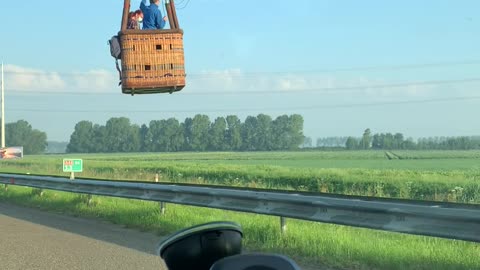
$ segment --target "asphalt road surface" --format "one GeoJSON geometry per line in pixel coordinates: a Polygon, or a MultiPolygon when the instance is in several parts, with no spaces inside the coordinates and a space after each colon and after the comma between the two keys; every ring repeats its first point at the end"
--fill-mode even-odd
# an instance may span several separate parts
{"type": "Polygon", "coordinates": [[[126,269],[156,269],[167,270],[160,258],[154,254],[156,245],[160,242],[160,237],[153,234],[139,232],[127,229],[101,221],[78,218],[0,203],[0,269],[63,269],[113,269],[117,270],[126,269]]]}
{"type": "MultiPolygon", "coordinates": [[[[94,270],[111,269],[118,270],[129,269],[168,270],[159,256],[155,255],[156,247],[162,238],[154,234],[128,229],[121,226],[98,220],[80,218],[2,203],[0,203],[0,269],[13,270],[46,270],[67,269],[72,270],[83,269],[94,270]]],[[[331,269],[321,266],[314,266],[302,264],[302,270],[309,270],[331,269]]]]}

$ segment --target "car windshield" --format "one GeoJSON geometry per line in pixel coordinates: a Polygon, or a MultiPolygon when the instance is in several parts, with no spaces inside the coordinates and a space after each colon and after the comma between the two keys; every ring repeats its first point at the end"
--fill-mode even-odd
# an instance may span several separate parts
{"type": "MultiPolygon", "coordinates": [[[[6,269],[174,269],[157,246],[173,233],[211,222],[233,222],[242,243],[237,252],[277,254],[285,257],[263,257],[267,260],[290,258],[303,269],[480,269],[480,121],[480,34],[479,0],[374,1],[316,0],[285,1],[125,0],[121,1],[30,1],[23,7],[20,2],[4,1],[0,4],[4,26],[0,27],[1,97],[0,192],[0,229],[0,239],[8,239],[0,253],[7,254],[6,269]]],[[[233,252],[207,259],[205,266],[173,251],[164,251],[168,256],[206,268],[233,252]]],[[[191,236],[230,243],[219,228],[216,235],[191,236]]],[[[217,265],[238,264],[243,257],[217,265]]]]}

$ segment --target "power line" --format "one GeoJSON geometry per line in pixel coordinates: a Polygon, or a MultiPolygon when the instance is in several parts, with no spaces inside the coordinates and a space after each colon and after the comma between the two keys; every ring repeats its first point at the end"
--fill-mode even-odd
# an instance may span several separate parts
{"type": "Polygon", "coordinates": [[[199,112],[206,113],[235,112],[269,111],[289,111],[310,110],[327,109],[350,108],[374,107],[395,105],[418,104],[436,103],[445,102],[454,102],[467,101],[480,100],[480,96],[462,96],[460,97],[436,98],[417,100],[389,101],[384,102],[364,103],[337,104],[333,105],[313,105],[309,106],[287,107],[255,108],[216,109],[200,109],[178,110],[127,110],[123,109],[119,110],[98,110],[100,109],[91,110],[81,109],[83,110],[65,109],[59,109],[55,110],[49,109],[42,109],[20,108],[12,109],[9,111],[25,112],[48,113],[195,113],[199,112]]]}
{"type": "MultiPolygon", "coordinates": [[[[326,69],[312,70],[273,71],[262,71],[250,72],[228,73],[229,74],[211,72],[199,73],[189,73],[187,77],[242,77],[270,75],[301,74],[328,73],[342,72],[359,71],[390,70],[416,69],[419,68],[444,67],[468,65],[480,65],[480,60],[468,60],[470,61],[447,62],[442,62],[419,64],[396,65],[384,66],[347,67],[347,68],[326,69]]],[[[45,71],[5,71],[5,74],[22,75],[54,76],[56,75],[61,76],[81,76],[102,77],[106,75],[110,75],[110,73],[106,74],[102,74],[89,72],[67,72],[45,71]]],[[[113,71],[111,75],[114,75],[113,71]]]]}
{"type": "MultiPolygon", "coordinates": [[[[194,90],[197,92],[189,92],[185,91],[177,93],[176,95],[215,95],[219,96],[234,95],[251,95],[274,94],[287,94],[310,93],[321,93],[326,94],[339,92],[344,93],[348,92],[351,93],[359,90],[380,89],[387,89],[417,86],[430,86],[449,85],[471,83],[475,83],[480,82],[480,78],[464,78],[466,79],[444,80],[420,81],[371,85],[363,85],[339,87],[312,88],[308,89],[276,90],[241,91],[220,91],[198,90],[194,90]]],[[[11,89],[10,95],[40,94],[44,95],[95,95],[99,96],[112,95],[119,95],[119,89],[115,90],[115,93],[109,92],[93,92],[79,91],[71,92],[49,91],[39,90],[41,91],[36,91],[16,89],[11,89]]]]}

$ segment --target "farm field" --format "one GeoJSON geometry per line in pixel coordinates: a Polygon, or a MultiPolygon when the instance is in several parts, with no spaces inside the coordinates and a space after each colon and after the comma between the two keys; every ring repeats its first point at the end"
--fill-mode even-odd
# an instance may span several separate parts
{"type": "MultiPolygon", "coordinates": [[[[353,151],[319,152],[274,152],[242,153],[218,152],[198,153],[173,153],[158,154],[152,153],[130,154],[78,154],[73,156],[92,161],[92,165],[97,165],[103,161],[113,163],[134,162],[139,168],[155,164],[161,167],[163,163],[178,162],[219,165],[223,164],[244,165],[262,165],[301,168],[351,168],[374,169],[397,169],[440,171],[463,170],[480,170],[480,151],[398,151],[394,152],[402,159],[388,160],[383,151],[353,151]]],[[[64,157],[69,157],[73,155],[48,155],[44,156],[30,156],[21,161],[3,161],[5,168],[24,167],[29,164],[43,164],[54,165],[64,157]]]]}
{"type": "MultiPolygon", "coordinates": [[[[0,172],[23,173],[67,176],[61,172],[62,158],[67,157],[84,159],[85,172],[76,176],[121,180],[152,181],[157,172],[163,182],[187,183],[312,191],[344,194],[460,202],[476,204],[480,203],[480,151],[393,151],[398,158],[389,160],[382,151],[335,152],[318,152],[211,153],[139,154],[95,154],[28,156],[22,160],[0,162],[0,172]]],[[[162,235],[195,224],[217,220],[231,220],[242,224],[246,233],[245,245],[251,250],[285,253],[307,264],[319,264],[340,269],[480,269],[480,245],[474,243],[392,233],[334,225],[292,220],[287,221],[288,227],[286,235],[280,235],[278,218],[185,206],[168,205],[165,217],[160,215],[157,203],[112,198],[94,197],[94,207],[88,207],[80,195],[48,191],[41,197],[28,188],[9,187],[8,191],[0,189],[0,200],[62,212],[68,214],[100,218],[131,227],[154,231],[162,235]]]]}
{"type": "MultiPolygon", "coordinates": [[[[351,168],[374,169],[397,169],[440,171],[463,170],[480,170],[480,151],[394,151],[402,159],[388,160],[384,151],[361,151],[315,152],[262,152],[254,153],[250,152],[242,153],[221,152],[195,153],[190,152],[182,153],[170,153],[158,154],[154,153],[120,154],[77,154],[72,156],[83,158],[97,164],[102,161],[115,163],[120,162],[133,162],[140,167],[155,163],[160,166],[165,162],[203,163],[217,165],[225,164],[244,165],[259,165],[278,166],[298,168],[351,168]]],[[[4,161],[6,166],[15,167],[17,163],[24,164],[34,163],[51,164],[71,155],[47,155],[45,156],[30,156],[20,162],[16,161],[12,162],[4,161]]]]}
{"type": "Polygon", "coordinates": [[[331,152],[318,152],[205,153],[145,154],[97,154],[30,156],[22,160],[2,162],[1,172],[6,172],[56,175],[66,175],[61,172],[62,158],[67,157],[84,158],[85,170],[79,177],[92,177],[106,179],[152,181],[158,172],[161,182],[206,184],[309,191],[356,195],[458,202],[467,203],[480,203],[480,151],[412,151],[394,152],[400,159],[389,160],[383,151],[331,152]]]}

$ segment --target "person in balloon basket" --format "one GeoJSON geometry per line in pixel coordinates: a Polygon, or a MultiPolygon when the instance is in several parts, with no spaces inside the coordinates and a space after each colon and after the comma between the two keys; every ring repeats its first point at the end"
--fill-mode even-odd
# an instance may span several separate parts
{"type": "Polygon", "coordinates": [[[128,22],[127,29],[134,29],[136,30],[141,29],[141,26],[143,19],[144,16],[142,11],[141,10],[137,10],[137,11],[129,13],[129,18],[128,22]]]}
{"type": "Polygon", "coordinates": [[[142,0],[141,4],[140,5],[140,9],[143,13],[144,17],[143,18],[143,29],[163,29],[165,26],[167,20],[167,16],[162,16],[162,14],[159,8],[160,2],[160,0],[150,0],[150,4],[148,7],[146,4],[146,0],[142,0]]]}

